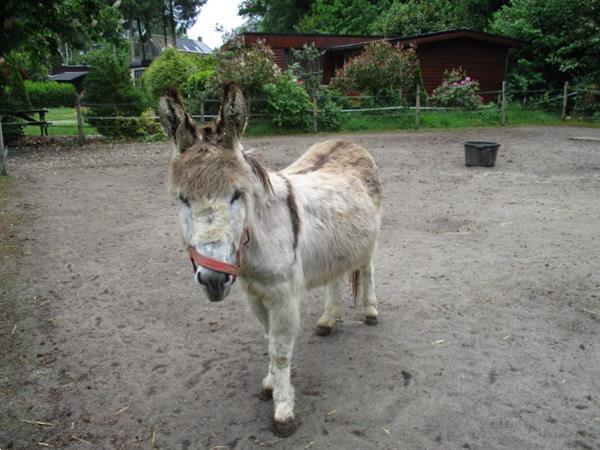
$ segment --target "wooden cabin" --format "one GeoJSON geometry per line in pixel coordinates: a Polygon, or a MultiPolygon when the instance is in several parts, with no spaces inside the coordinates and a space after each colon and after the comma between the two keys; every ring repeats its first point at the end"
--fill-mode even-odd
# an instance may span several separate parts
{"type": "MultiPolygon", "coordinates": [[[[329,84],[338,69],[342,68],[347,61],[362,52],[366,43],[375,40],[384,39],[391,43],[415,46],[419,59],[425,89],[430,93],[441,84],[444,71],[462,67],[470,77],[479,81],[481,92],[500,90],[502,81],[506,79],[509,49],[521,47],[521,41],[511,38],[461,28],[452,30],[401,37],[328,35],[318,34],[243,33],[241,37],[244,46],[252,45],[258,40],[262,40],[273,49],[276,64],[284,69],[293,62],[290,48],[300,49],[304,45],[312,44],[325,52],[318,64],[323,73],[323,84],[329,84]]],[[[494,97],[483,95],[488,99],[494,97]]]]}

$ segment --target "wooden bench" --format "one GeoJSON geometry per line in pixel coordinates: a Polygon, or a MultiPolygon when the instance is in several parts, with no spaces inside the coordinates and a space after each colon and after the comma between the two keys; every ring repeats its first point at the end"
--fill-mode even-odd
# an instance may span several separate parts
{"type": "Polygon", "coordinates": [[[45,114],[49,111],[46,109],[31,109],[29,110],[24,110],[15,112],[14,115],[25,120],[27,123],[27,125],[36,125],[40,126],[40,136],[48,136],[48,126],[52,123],[45,121],[45,114]],[[38,120],[34,119],[34,114],[38,114],[38,120]]]}

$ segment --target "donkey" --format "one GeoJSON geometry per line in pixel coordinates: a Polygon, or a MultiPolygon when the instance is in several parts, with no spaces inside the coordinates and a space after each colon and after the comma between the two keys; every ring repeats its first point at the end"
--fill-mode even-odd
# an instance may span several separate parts
{"type": "Polygon", "coordinates": [[[247,121],[246,102],[239,88],[232,83],[224,85],[223,101],[216,122],[198,127],[183,106],[175,90],[167,90],[160,100],[160,119],[165,132],[174,139],[174,150],[170,164],[170,190],[181,202],[180,218],[185,242],[193,265],[195,280],[213,302],[224,300],[238,275],[252,310],[264,328],[268,340],[269,368],[261,388],[261,400],[274,399],[274,432],[285,438],[295,432],[294,407],[294,390],[290,381],[292,350],[299,327],[300,300],[307,289],[327,285],[326,309],[317,322],[317,335],[329,335],[340,316],[342,279],[350,273],[355,299],[359,294],[363,303],[365,324],[377,324],[377,301],[374,290],[373,258],[379,231],[382,190],[376,166],[370,154],[358,145],[334,139],[314,145],[298,160],[279,172],[269,172],[250,154],[244,152],[240,143],[247,121]]]}

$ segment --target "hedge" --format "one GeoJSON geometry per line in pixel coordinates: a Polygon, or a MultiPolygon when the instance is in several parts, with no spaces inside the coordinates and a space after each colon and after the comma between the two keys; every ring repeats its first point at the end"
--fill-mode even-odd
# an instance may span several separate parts
{"type": "Polygon", "coordinates": [[[43,82],[38,82],[25,80],[25,88],[33,107],[74,107],[77,97],[77,92],[74,86],[69,83],[61,83],[53,81],[43,82]]]}

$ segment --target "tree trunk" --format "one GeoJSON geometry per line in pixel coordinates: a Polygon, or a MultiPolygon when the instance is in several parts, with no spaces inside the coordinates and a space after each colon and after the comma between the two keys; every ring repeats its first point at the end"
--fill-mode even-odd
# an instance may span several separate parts
{"type": "Polygon", "coordinates": [[[176,26],[174,12],[174,4],[173,0],[168,0],[169,6],[169,18],[170,32],[172,40],[172,45],[175,49],[176,47],[176,26]]]}
{"type": "Polygon", "coordinates": [[[135,32],[133,27],[133,23],[131,23],[129,29],[130,52],[130,61],[133,62],[135,58],[135,32]]]}
{"type": "Polygon", "coordinates": [[[146,60],[145,48],[144,46],[142,30],[140,20],[136,18],[138,32],[140,41],[141,53],[141,57],[142,61],[146,60]]]}
{"type": "Polygon", "coordinates": [[[7,175],[6,167],[6,163],[8,154],[8,148],[4,146],[2,126],[2,121],[3,117],[1,115],[0,118],[0,175],[5,176],[7,175]]]}
{"type": "Polygon", "coordinates": [[[162,19],[162,23],[164,42],[164,48],[166,49],[168,46],[167,34],[167,30],[166,19],[167,21],[166,15],[166,11],[163,3],[163,6],[161,10],[162,19]]]}

